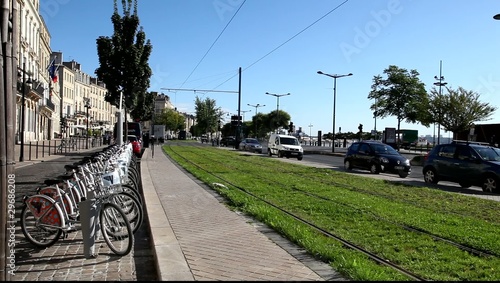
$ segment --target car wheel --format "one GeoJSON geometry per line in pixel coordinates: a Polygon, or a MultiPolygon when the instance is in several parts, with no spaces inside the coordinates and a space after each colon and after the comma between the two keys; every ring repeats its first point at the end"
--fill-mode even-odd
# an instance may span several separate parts
{"type": "Polygon", "coordinates": [[[430,168],[426,168],[423,173],[424,177],[425,184],[426,183],[437,184],[439,181],[438,176],[434,169],[430,168]]]}
{"type": "Polygon", "coordinates": [[[379,166],[376,164],[371,164],[370,169],[370,173],[375,174],[379,174],[380,172],[379,166]]]}
{"type": "Polygon", "coordinates": [[[405,178],[410,174],[407,172],[403,171],[399,171],[398,173],[399,177],[404,178],[405,178]]]}
{"type": "Polygon", "coordinates": [[[498,185],[498,179],[495,177],[491,175],[489,176],[487,176],[483,179],[482,186],[483,191],[486,192],[494,193],[498,191],[499,190],[498,185]]]}
{"type": "Polygon", "coordinates": [[[281,158],[283,157],[283,155],[281,151],[278,151],[278,157],[281,158]]]}
{"type": "Polygon", "coordinates": [[[344,163],[344,169],[348,171],[352,170],[352,165],[349,160],[345,160],[344,163]]]}
{"type": "Polygon", "coordinates": [[[272,154],[271,149],[268,149],[268,156],[271,157],[272,157],[272,154]]]}
{"type": "Polygon", "coordinates": [[[459,185],[463,188],[467,188],[471,187],[471,184],[467,182],[459,182],[459,185]]]}
{"type": "Polygon", "coordinates": [[[303,159],[303,158],[304,157],[300,156],[296,158],[299,160],[299,161],[303,159]]]}

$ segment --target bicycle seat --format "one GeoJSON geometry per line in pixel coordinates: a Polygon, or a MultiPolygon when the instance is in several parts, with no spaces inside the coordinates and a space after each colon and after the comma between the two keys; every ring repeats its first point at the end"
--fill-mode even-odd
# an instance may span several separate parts
{"type": "Polygon", "coordinates": [[[65,165],[64,167],[66,171],[76,170],[74,171],[78,172],[79,170],[79,169],[78,165],[65,165]]]}

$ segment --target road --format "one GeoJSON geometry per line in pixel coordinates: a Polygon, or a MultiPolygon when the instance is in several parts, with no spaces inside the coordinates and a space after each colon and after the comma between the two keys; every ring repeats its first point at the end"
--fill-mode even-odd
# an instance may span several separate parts
{"type": "MultiPolygon", "coordinates": [[[[458,184],[444,181],[440,182],[436,185],[426,184],[423,177],[421,166],[412,166],[412,173],[406,178],[401,178],[395,174],[382,173],[378,174],[372,174],[367,171],[353,169],[349,174],[386,180],[395,182],[399,182],[410,185],[419,186],[423,186],[437,189],[445,191],[459,193],[485,199],[500,201],[500,195],[483,192],[481,188],[476,186],[473,186],[469,188],[461,188],[458,184]]],[[[305,154],[302,161],[292,158],[279,158],[275,156],[271,157],[284,162],[299,164],[321,168],[329,168],[338,171],[346,172],[344,169],[343,160],[342,156],[319,154],[305,154]]],[[[416,155],[403,153],[401,154],[411,160],[416,155]]],[[[262,155],[266,155],[267,151],[265,148],[262,155]]],[[[247,154],[249,152],[241,152],[247,154]]]]}

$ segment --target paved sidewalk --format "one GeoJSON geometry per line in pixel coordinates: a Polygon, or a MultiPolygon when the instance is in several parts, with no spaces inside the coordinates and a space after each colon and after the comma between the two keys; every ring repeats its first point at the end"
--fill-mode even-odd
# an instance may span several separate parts
{"type": "Polygon", "coordinates": [[[211,190],[179,168],[157,147],[153,158],[150,149],[146,150],[141,162],[143,188],[147,210],[150,220],[151,238],[156,257],[159,280],[223,280],[262,280],[305,281],[344,280],[326,264],[312,259],[303,251],[261,224],[228,209],[211,190]]]}
{"type": "Polygon", "coordinates": [[[99,147],[94,149],[69,152],[64,156],[58,155],[45,156],[45,158],[34,161],[17,162],[15,166],[16,194],[16,240],[15,253],[16,259],[14,276],[9,279],[12,281],[150,281],[157,280],[153,254],[150,243],[148,217],[146,216],[141,227],[134,235],[135,240],[132,252],[125,256],[117,256],[107,247],[106,243],[102,240],[96,244],[97,258],[89,259],[85,258],[83,240],[81,231],[69,233],[67,238],[58,240],[52,247],[44,249],[38,249],[26,241],[19,224],[19,217],[22,204],[22,196],[33,194],[37,186],[41,185],[43,180],[55,177],[62,174],[64,170],[64,165],[76,162],[96,151],[100,151],[105,147],[99,147]]]}

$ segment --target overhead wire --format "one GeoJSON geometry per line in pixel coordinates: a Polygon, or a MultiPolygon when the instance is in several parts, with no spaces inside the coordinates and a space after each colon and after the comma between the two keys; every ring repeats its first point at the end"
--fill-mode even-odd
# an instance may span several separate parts
{"type": "Polygon", "coordinates": [[[245,4],[246,0],[244,0],[224,28],[217,37],[209,48],[204,55],[200,60],[195,67],[188,76],[181,86],[182,87],[187,81],[199,66],[208,54],[219,39],[225,31],[229,25],[233,20],[243,6],[245,4]]]}
{"type": "MultiPolygon", "coordinates": [[[[257,60],[245,68],[242,69],[242,71],[246,70],[253,66],[280,48],[311,27],[317,23],[330,14],[338,9],[349,1],[350,0],[346,0],[341,3],[325,14],[303,29],[285,41],[257,60]]],[[[239,74],[235,74],[229,78],[225,81],[215,87],[214,89],[216,89],[230,80],[237,76],[239,74]]]]}

